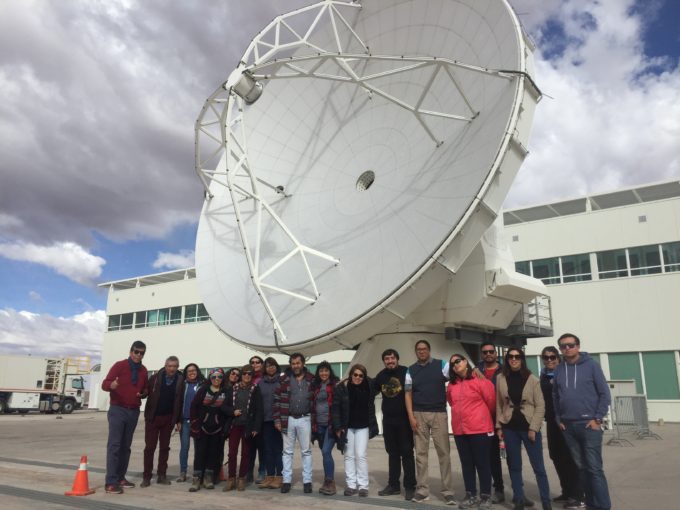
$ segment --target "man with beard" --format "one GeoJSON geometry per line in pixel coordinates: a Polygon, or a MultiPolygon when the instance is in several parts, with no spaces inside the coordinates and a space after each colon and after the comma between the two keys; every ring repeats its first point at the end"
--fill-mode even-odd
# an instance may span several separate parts
{"type": "Polygon", "coordinates": [[[312,466],[311,433],[314,410],[312,403],[313,391],[312,387],[313,375],[305,369],[305,357],[300,353],[292,353],[289,358],[290,368],[282,378],[279,386],[275,392],[273,417],[275,429],[283,434],[283,481],[280,491],[284,493],[289,493],[291,488],[293,464],[293,455],[296,439],[300,445],[302,459],[303,493],[312,493],[312,466]]]}
{"type": "Polygon", "coordinates": [[[400,494],[400,480],[401,469],[403,465],[404,477],[403,482],[405,493],[405,499],[409,501],[413,499],[416,487],[413,434],[406,409],[404,387],[407,367],[399,365],[399,353],[393,349],[387,349],[382,354],[382,358],[385,368],[379,372],[373,381],[376,395],[379,391],[382,395],[383,438],[388,457],[388,483],[386,487],[377,493],[381,496],[387,496],[400,494]]]}

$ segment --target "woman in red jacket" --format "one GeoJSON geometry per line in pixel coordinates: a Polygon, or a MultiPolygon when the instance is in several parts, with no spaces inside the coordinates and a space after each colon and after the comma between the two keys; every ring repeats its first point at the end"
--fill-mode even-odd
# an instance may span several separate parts
{"type": "Polygon", "coordinates": [[[449,380],[447,391],[447,399],[451,409],[451,424],[461,464],[466,494],[464,499],[459,502],[459,508],[469,508],[473,507],[482,509],[491,508],[491,483],[490,450],[494,429],[492,414],[495,409],[495,393],[493,383],[485,378],[476,377],[466,358],[459,354],[453,354],[450,359],[449,380]],[[479,476],[480,496],[477,496],[476,477],[479,476]]]}

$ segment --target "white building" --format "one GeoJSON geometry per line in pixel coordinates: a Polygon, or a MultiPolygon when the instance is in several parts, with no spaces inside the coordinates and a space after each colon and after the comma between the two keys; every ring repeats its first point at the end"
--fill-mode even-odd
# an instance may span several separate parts
{"type": "MultiPolygon", "coordinates": [[[[547,345],[555,345],[557,336],[567,331],[576,334],[582,339],[582,349],[596,357],[609,380],[635,379],[637,392],[647,394],[650,419],[680,422],[680,206],[680,182],[674,181],[504,212],[505,231],[518,271],[541,279],[550,289],[555,337],[528,339],[526,348],[532,370],[538,371],[540,350],[547,345]]],[[[178,355],[181,365],[194,361],[203,369],[244,365],[253,354],[264,355],[228,340],[211,321],[198,294],[194,268],[110,282],[101,285],[109,288],[107,309],[108,329],[104,336],[102,363],[104,375],[115,361],[126,358],[132,341],[142,339],[148,347],[144,363],[151,370],[159,370],[168,355],[178,355]]],[[[313,357],[307,363],[312,366],[325,358],[332,363],[338,376],[345,371],[355,351],[346,350],[313,357]]],[[[108,394],[102,393],[97,401],[100,409],[108,407],[108,394]]],[[[287,364],[287,355],[275,355],[280,364],[287,364]]]]}
{"type": "MultiPolygon", "coordinates": [[[[507,240],[516,261],[516,270],[541,279],[550,289],[555,338],[528,339],[526,354],[538,355],[545,345],[555,345],[560,334],[570,332],[580,336],[583,351],[590,352],[600,363],[609,380],[635,379],[638,393],[647,394],[650,420],[680,421],[680,358],[678,350],[680,346],[680,182],[673,181],[504,212],[507,240]]],[[[537,355],[531,359],[533,371],[539,363],[537,355]]]]}

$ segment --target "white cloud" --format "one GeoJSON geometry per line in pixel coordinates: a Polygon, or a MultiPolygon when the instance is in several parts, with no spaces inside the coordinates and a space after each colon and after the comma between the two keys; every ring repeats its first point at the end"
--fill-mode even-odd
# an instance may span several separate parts
{"type": "Polygon", "coordinates": [[[28,293],[30,299],[33,301],[38,302],[43,302],[43,299],[40,293],[36,291],[32,290],[28,293]]]}
{"type": "Polygon", "coordinates": [[[101,257],[91,254],[78,244],[70,242],[61,242],[48,246],[40,246],[35,244],[19,242],[20,243],[0,243],[0,255],[13,260],[37,263],[48,267],[60,274],[80,284],[88,286],[93,284],[94,280],[100,276],[102,271],[102,266],[106,264],[106,260],[101,257]]]}
{"type": "MultiPolygon", "coordinates": [[[[562,23],[564,36],[555,41],[555,34],[536,24],[532,25],[538,44],[536,80],[547,97],[538,105],[528,158],[522,168],[506,202],[506,206],[515,207],[586,194],[609,191],[622,187],[674,179],[680,177],[680,153],[677,149],[680,138],[680,69],[667,60],[645,57],[643,44],[644,20],[642,14],[631,15],[632,0],[603,0],[599,2],[575,0],[550,4],[536,22],[542,23],[549,17],[562,23]],[[550,60],[540,57],[541,48],[550,56],[550,60]]],[[[529,1],[519,1],[518,11],[531,11],[529,1]]]]}
{"type": "Polygon", "coordinates": [[[182,250],[178,253],[159,252],[157,257],[152,266],[157,269],[165,268],[170,269],[182,269],[195,266],[195,253],[191,250],[182,250]]]}
{"type": "Polygon", "coordinates": [[[12,309],[0,309],[0,342],[3,354],[59,356],[90,356],[94,361],[100,359],[103,336],[106,322],[106,315],[104,310],[89,311],[69,317],[57,317],[46,314],[39,314],[23,311],[16,311],[12,309]]]}

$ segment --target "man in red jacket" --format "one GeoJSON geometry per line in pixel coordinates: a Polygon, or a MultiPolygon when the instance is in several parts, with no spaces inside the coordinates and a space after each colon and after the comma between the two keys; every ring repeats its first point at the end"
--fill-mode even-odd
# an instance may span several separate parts
{"type": "Polygon", "coordinates": [[[137,340],[132,344],[129,357],[114,364],[102,383],[102,389],[110,393],[110,405],[108,413],[109,431],[107,446],[106,476],[105,489],[107,493],[119,494],[123,492],[123,487],[130,488],[136,486],[125,478],[128,467],[133,436],[139,418],[141,399],[147,396],[147,370],[141,362],[146,350],[146,345],[141,341],[137,340]]]}

